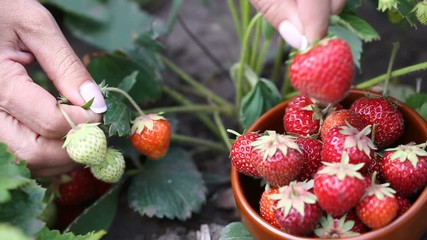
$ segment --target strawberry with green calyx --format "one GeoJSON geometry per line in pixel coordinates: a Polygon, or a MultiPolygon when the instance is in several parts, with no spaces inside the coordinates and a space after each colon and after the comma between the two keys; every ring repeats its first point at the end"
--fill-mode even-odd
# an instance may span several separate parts
{"type": "Polygon", "coordinates": [[[390,98],[382,97],[369,97],[368,96],[359,98],[352,103],[349,110],[356,112],[364,119],[366,123],[374,127],[374,144],[378,149],[382,149],[389,146],[393,143],[403,134],[404,130],[404,120],[402,114],[395,104],[391,102],[390,98]]]}
{"type": "Polygon", "coordinates": [[[341,217],[339,219],[335,218],[328,214],[326,217],[322,217],[320,220],[320,227],[315,229],[314,232],[319,238],[346,238],[360,235],[360,233],[356,231],[352,231],[355,225],[355,221],[347,219],[347,214],[345,214],[341,217]]]}
{"type": "Polygon", "coordinates": [[[371,181],[372,183],[370,187],[368,187],[365,194],[356,208],[356,212],[361,221],[366,225],[372,229],[378,229],[383,227],[387,225],[394,220],[397,215],[399,206],[394,194],[397,192],[389,187],[390,183],[377,184],[375,180],[375,174],[374,174],[371,181]]]}
{"type": "Polygon", "coordinates": [[[297,137],[295,140],[299,147],[302,152],[303,158],[303,167],[300,173],[297,178],[298,181],[302,181],[309,180],[314,178],[315,174],[322,165],[321,159],[323,144],[320,140],[312,138],[306,137],[297,137]]]}
{"type": "Polygon", "coordinates": [[[82,123],[72,128],[67,134],[64,142],[62,147],[66,149],[67,152],[71,159],[78,163],[91,166],[99,164],[103,162],[107,149],[107,140],[104,132],[98,127],[99,123],[82,123]]]}
{"type": "Polygon", "coordinates": [[[250,145],[254,147],[252,158],[254,164],[256,168],[261,175],[272,187],[280,187],[288,184],[298,176],[303,166],[303,157],[299,148],[295,141],[295,137],[277,133],[274,131],[267,131],[250,145]]]}
{"type": "Polygon", "coordinates": [[[274,213],[274,209],[275,201],[269,197],[271,196],[271,195],[280,193],[278,188],[271,188],[267,183],[266,186],[262,194],[259,202],[260,210],[260,214],[263,218],[265,220],[273,226],[279,229],[280,229],[280,227],[279,223],[278,223],[274,213]]]}
{"type": "Polygon", "coordinates": [[[349,162],[353,164],[364,163],[363,168],[359,171],[365,173],[372,162],[375,156],[375,152],[376,148],[373,143],[369,135],[371,131],[371,126],[369,125],[364,128],[365,129],[359,130],[357,129],[347,123],[347,125],[341,126],[337,126],[331,129],[328,134],[323,141],[322,161],[329,162],[340,162],[344,151],[349,158],[349,162]]]}
{"type": "Polygon", "coordinates": [[[257,132],[249,132],[242,134],[240,134],[232,130],[227,131],[234,133],[237,137],[235,141],[232,144],[230,152],[230,157],[232,165],[236,167],[239,172],[246,175],[256,177],[262,177],[258,171],[255,167],[252,160],[252,154],[253,146],[250,144],[255,141],[258,137],[262,136],[257,132]]]}
{"type": "Polygon", "coordinates": [[[310,190],[313,186],[313,180],[306,182],[301,182],[293,181],[287,186],[281,187],[278,194],[274,194],[270,195],[270,198],[276,201],[275,210],[274,210],[277,222],[278,222],[282,230],[293,235],[306,235],[313,231],[313,230],[317,225],[323,213],[321,208],[317,202],[317,198],[310,190]]]}
{"type": "Polygon", "coordinates": [[[125,168],[125,161],[122,153],[117,150],[112,148],[108,148],[107,153],[105,157],[105,161],[102,164],[90,167],[90,169],[95,178],[108,183],[114,183],[118,182],[121,178],[124,172],[125,168]]]}
{"type": "Polygon", "coordinates": [[[396,11],[398,6],[398,0],[379,0],[377,10],[384,12],[387,11],[396,11]]]}
{"type": "Polygon", "coordinates": [[[136,118],[133,124],[131,131],[130,141],[135,148],[146,156],[151,159],[159,159],[165,156],[168,150],[170,144],[172,129],[170,122],[162,116],[158,114],[148,114],[146,115],[142,115],[136,118]]]}
{"type": "Polygon", "coordinates": [[[343,157],[341,162],[335,163],[323,162],[324,166],[321,167],[314,178],[314,192],[318,199],[320,206],[328,213],[335,217],[341,216],[357,205],[364,193],[366,187],[364,179],[359,170],[363,167],[364,163],[354,164],[349,163],[349,159],[347,154],[343,151],[343,157]]]}
{"type": "Polygon", "coordinates": [[[61,99],[57,104],[60,111],[69,124],[72,128],[65,137],[65,140],[62,146],[67,152],[71,159],[78,163],[90,166],[100,164],[104,159],[107,149],[107,139],[105,134],[102,129],[98,128],[100,123],[83,123],[76,125],[67,114],[62,107],[61,103],[61,99]]]}
{"type": "Polygon", "coordinates": [[[414,195],[427,184],[427,152],[425,149],[427,143],[420,144],[408,143],[410,144],[400,145],[395,148],[390,148],[385,150],[381,164],[380,164],[382,176],[386,179],[397,192],[403,196],[410,197],[414,195]]]}
{"type": "Polygon", "coordinates": [[[286,108],[283,120],[285,132],[290,135],[303,136],[310,136],[317,135],[319,132],[322,119],[321,109],[307,96],[298,96],[292,100],[286,108]]]}
{"type": "Polygon", "coordinates": [[[290,81],[294,88],[299,91],[302,95],[306,95],[322,103],[337,103],[345,97],[351,87],[354,75],[354,66],[351,49],[349,45],[345,40],[338,38],[324,38],[307,50],[297,53],[290,65],[290,81]]]}
{"type": "Polygon", "coordinates": [[[358,129],[359,130],[361,130],[368,125],[363,119],[360,115],[356,113],[347,109],[341,109],[331,113],[327,116],[326,117],[323,122],[320,130],[321,134],[321,139],[325,139],[327,134],[328,134],[329,130],[336,126],[343,126],[348,124],[358,129]]]}
{"type": "Polygon", "coordinates": [[[414,11],[416,16],[420,23],[424,24],[422,25],[427,25],[427,3],[425,0],[423,1],[419,1],[416,5],[412,11],[414,11]]]}

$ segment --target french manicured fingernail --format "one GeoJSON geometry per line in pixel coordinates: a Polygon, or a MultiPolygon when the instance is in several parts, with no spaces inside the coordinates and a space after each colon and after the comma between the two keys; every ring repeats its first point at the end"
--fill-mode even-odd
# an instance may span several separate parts
{"type": "Polygon", "coordinates": [[[82,98],[83,98],[85,102],[89,102],[92,99],[94,99],[92,104],[90,108],[93,112],[98,113],[102,113],[106,111],[107,107],[103,96],[100,90],[98,85],[91,81],[87,81],[80,86],[80,94],[82,98]]]}
{"type": "Polygon", "coordinates": [[[303,50],[307,48],[308,46],[308,41],[306,37],[300,33],[298,29],[296,28],[294,24],[287,20],[286,20],[279,24],[279,29],[278,29],[280,34],[285,41],[294,48],[298,49],[299,50],[303,50]]]}

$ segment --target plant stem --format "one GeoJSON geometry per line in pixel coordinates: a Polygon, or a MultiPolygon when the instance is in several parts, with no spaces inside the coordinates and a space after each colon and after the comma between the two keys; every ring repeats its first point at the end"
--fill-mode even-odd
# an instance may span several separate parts
{"type": "Polygon", "coordinates": [[[240,0],[240,4],[242,20],[242,31],[243,33],[247,31],[247,29],[246,29],[249,24],[251,15],[251,8],[248,0],[240,0]]]}
{"type": "Polygon", "coordinates": [[[292,87],[291,85],[290,78],[290,73],[289,75],[290,69],[290,62],[289,60],[286,64],[286,66],[283,83],[282,88],[282,97],[283,95],[285,100],[286,99],[290,96],[287,95],[292,95],[292,97],[294,93],[288,93],[292,87]]]}
{"type": "MultiPolygon", "coordinates": [[[[413,65],[396,70],[392,71],[390,75],[392,77],[396,77],[408,74],[417,71],[427,69],[427,62],[417,64],[413,65]]],[[[387,74],[383,74],[376,77],[370,79],[357,85],[356,84],[356,88],[363,89],[371,87],[383,81],[387,78],[387,74]]]]}
{"type": "Polygon", "coordinates": [[[238,75],[236,81],[236,104],[237,108],[239,108],[240,102],[243,94],[243,90],[242,88],[243,84],[243,80],[244,70],[248,61],[249,47],[249,42],[251,33],[253,28],[256,23],[261,17],[262,16],[259,12],[251,21],[248,26],[245,32],[242,45],[240,58],[238,75]]]}
{"type": "Polygon", "coordinates": [[[218,112],[214,112],[214,117],[215,123],[216,123],[221,134],[222,138],[228,149],[231,149],[231,145],[229,141],[228,135],[221,118],[218,112]]]}
{"type": "Polygon", "coordinates": [[[229,150],[223,146],[225,145],[222,144],[203,139],[193,137],[184,135],[177,134],[173,134],[171,138],[171,141],[188,144],[195,145],[200,145],[215,150],[223,151],[225,152],[229,150]]]}
{"type": "Polygon", "coordinates": [[[165,56],[161,56],[161,58],[164,64],[176,74],[183,80],[192,86],[198,91],[202,93],[208,98],[217,103],[221,105],[223,105],[229,108],[233,108],[232,107],[229,103],[219,96],[214,93],[191,77],[191,76],[186,73],[171,61],[167,58],[165,56]]]}
{"type": "Polygon", "coordinates": [[[241,22],[240,22],[238,13],[237,8],[234,2],[234,0],[228,0],[228,6],[235,25],[238,37],[240,41],[241,42],[242,42],[243,34],[241,22]]]}
{"type": "MultiPolygon", "coordinates": [[[[170,87],[169,87],[165,85],[163,87],[163,91],[171,97],[181,104],[185,106],[191,106],[192,104],[190,101],[181,94],[170,87]]],[[[195,116],[213,133],[219,137],[221,137],[221,135],[216,127],[215,123],[209,118],[204,114],[199,113],[195,113],[195,116]]]]}
{"type": "Polygon", "coordinates": [[[62,106],[60,102],[58,100],[57,104],[60,111],[66,120],[73,129],[77,126],[76,125],[65,111],[62,106]]]}
{"type": "Polygon", "coordinates": [[[255,28],[254,39],[252,43],[252,48],[250,54],[251,54],[250,58],[249,63],[248,65],[254,69],[256,65],[257,59],[259,56],[257,51],[260,43],[261,31],[261,21],[257,21],[255,28]]]}
{"type": "Polygon", "coordinates": [[[391,74],[395,60],[400,44],[398,42],[394,42],[393,45],[392,51],[388,67],[386,74],[386,76],[383,93],[382,95],[386,97],[389,94],[388,85],[391,78],[391,74]]]}
{"type": "Polygon", "coordinates": [[[154,113],[157,112],[163,112],[167,113],[176,112],[174,113],[181,112],[206,112],[208,113],[217,111],[226,113],[231,116],[233,113],[229,111],[230,110],[220,106],[200,105],[189,105],[187,106],[179,106],[165,107],[153,109],[146,110],[146,112],[154,113]]]}
{"type": "Polygon", "coordinates": [[[265,40],[261,48],[261,50],[257,59],[257,63],[254,68],[254,71],[259,75],[261,73],[265,57],[266,53],[267,50],[270,44],[270,39],[266,40],[265,40]]]}
{"type": "Polygon", "coordinates": [[[120,94],[127,98],[128,100],[136,110],[140,116],[144,116],[145,115],[141,108],[139,106],[135,101],[128,93],[123,90],[119,88],[113,87],[106,87],[105,89],[106,91],[115,92],[120,94]]]}
{"type": "Polygon", "coordinates": [[[281,40],[283,41],[280,41],[279,47],[277,51],[277,54],[275,59],[271,78],[273,83],[278,84],[280,75],[280,71],[283,64],[283,58],[284,54],[283,54],[286,44],[285,46],[285,41],[281,40]]]}

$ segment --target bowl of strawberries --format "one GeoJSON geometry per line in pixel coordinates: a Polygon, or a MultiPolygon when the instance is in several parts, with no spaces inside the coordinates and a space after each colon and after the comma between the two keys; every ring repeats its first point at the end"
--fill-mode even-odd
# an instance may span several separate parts
{"type": "Polygon", "coordinates": [[[425,188],[427,181],[427,154],[426,150],[427,132],[427,122],[415,111],[403,103],[391,97],[384,97],[380,94],[366,90],[350,89],[345,98],[337,104],[319,105],[306,96],[302,95],[289,99],[274,107],[263,115],[244,133],[238,136],[231,146],[230,158],[232,163],[231,180],[235,200],[243,222],[255,239],[317,239],[340,238],[380,240],[419,239],[427,232],[427,192],[425,188]]]}

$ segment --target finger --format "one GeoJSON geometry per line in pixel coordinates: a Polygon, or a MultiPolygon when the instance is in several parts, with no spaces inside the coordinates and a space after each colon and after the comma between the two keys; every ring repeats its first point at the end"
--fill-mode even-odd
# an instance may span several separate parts
{"type": "Polygon", "coordinates": [[[347,0],[332,0],[331,3],[331,13],[334,14],[339,14],[341,12],[345,5],[346,1],[347,0]]]}
{"type": "MultiPolygon", "coordinates": [[[[60,111],[57,105],[57,101],[53,96],[40,86],[34,83],[27,74],[23,66],[15,62],[10,61],[8,62],[3,62],[0,71],[0,84],[2,87],[2,91],[0,91],[0,108],[6,111],[34,132],[46,138],[62,138],[71,129],[70,125],[66,120],[60,111]]],[[[64,105],[63,108],[75,124],[86,122],[99,122],[101,119],[101,115],[93,113],[78,106],[64,105]]]]}
{"type": "Polygon", "coordinates": [[[298,15],[296,1],[294,0],[252,0],[252,3],[256,9],[260,12],[269,23],[278,30],[283,39],[290,45],[295,48],[299,49],[303,49],[307,47],[307,42],[306,38],[302,33],[303,28],[302,23],[298,15]]]}
{"type": "Polygon", "coordinates": [[[65,149],[62,148],[63,141],[61,140],[46,139],[33,132],[17,120],[5,112],[0,110],[0,121],[2,124],[0,127],[0,141],[7,143],[9,150],[17,156],[18,161],[23,160],[27,161],[29,168],[34,176],[46,176],[55,175],[68,170],[77,165],[69,157],[65,149]]]}
{"type": "Polygon", "coordinates": [[[51,14],[42,6],[36,1],[31,1],[27,4],[34,4],[31,16],[26,16],[24,21],[20,24],[16,31],[19,38],[22,42],[34,55],[47,75],[53,82],[58,91],[75,105],[82,105],[90,100],[94,98],[91,110],[97,113],[101,113],[106,111],[106,106],[105,101],[98,87],[84,66],[67,41],[51,14]]]}
{"type": "Polygon", "coordinates": [[[330,0],[319,0],[315,1],[311,0],[297,0],[298,11],[303,27],[302,33],[307,37],[309,43],[312,43],[326,36],[330,17],[331,13],[331,5],[330,0]]]}

